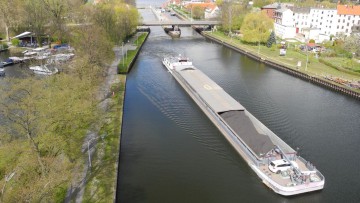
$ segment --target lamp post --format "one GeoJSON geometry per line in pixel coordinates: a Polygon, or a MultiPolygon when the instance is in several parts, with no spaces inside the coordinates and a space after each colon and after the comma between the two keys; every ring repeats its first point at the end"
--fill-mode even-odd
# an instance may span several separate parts
{"type": "Polygon", "coordinates": [[[309,56],[308,58],[308,41],[305,47],[306,47],[306,54],[307,52],[306,56],[307,54],[306,62],[305,71],[307,71],[308,63],[309,58],[308,60],[309,56]]]}
{"type": "Polygon", "coordinates": [[[124,42],[122,42],[122,62],[124,67],[124,50],[123,45],[124,47],[124,42]]]}

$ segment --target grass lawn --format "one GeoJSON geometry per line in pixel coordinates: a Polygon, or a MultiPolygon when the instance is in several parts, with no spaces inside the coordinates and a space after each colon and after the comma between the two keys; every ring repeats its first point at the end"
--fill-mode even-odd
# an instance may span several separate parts
{"type": "Polygon", "coordinates": [[[134,50],[128,50],[125,57],[123,61],[122,59],[118,65],[118,73],[121,74],[127,74],[129,70],[131,62],[133,61],[141,46],[144,42],[148,33],[142,33],[137,39],[133,41],[133,45],[138,47],[134,50]]]}
{"type": "Polygon", "coordinates": [[[340,77],[344,79],[351,80],[360,80],[360,76],[356,73],[354,74],[349,71],[341,71],[341,69],[336,69],[326,65],[320,62],[316,59],[314,55],[309,53],[308,61],[309,62],[306,68],[307,54],[300,51],[297,51],[293,48],[289,48],[287,51],[286,56],[280,56],[278,47],[274,47],[269,48],[263,45],[258,46],[256,45],[244,44],[238,39],[229,37],[222,32],[216,31],[218,32],[206,32],[211,36],[217,37],[224,41],[254,54],[258,54],[259,52],[260,57],[264,58],[271,61],[287,66],[289,68],[298,70],[312,76],[316,76],[319,77],[332,75],[330,76],[340,77]],[[297,66],[298,61],[301,61],[301,66],[299,69],[297,66]]]}

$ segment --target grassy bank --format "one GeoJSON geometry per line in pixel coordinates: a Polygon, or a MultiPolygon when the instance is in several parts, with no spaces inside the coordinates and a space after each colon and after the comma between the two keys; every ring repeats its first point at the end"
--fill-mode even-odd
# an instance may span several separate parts
{"type": "MultiPolygon", "coordinates": [[[[290,45],[290,46],[287,50],[286,56],[279,56],[279,50],[275,45],[270,48],[263,45],[246,44],[236,38],[231,38],[222,32],[218,31],[216,32],[206,32],[205,34],[216,38],[222,41],[237,47],[241,49],[251,53],[257,55],[266,60],[271,61],[276,63],[301,72],[311,76],[322,78],[324,76],[329,76],[342,78],[349,81],[359,81],[360,77],[358,73],[338,67],[335,65],[329,66],[329,63],[324,63],[324,61],[329,61],[329,59],[324,58],[317,58],[313,55],[309,53],[308,55],[303,52],[298,50],[294,45],[290,45]],[[298,67],[297,65],[300,60],[302,66],[298,67]],[[307,60],[308,62],[306,66],[307,60]]],[[[354,89],[354,91],[360,92],[360,90],[354,89]]]]}
{"type": "Polygon", "coordinates": [[[123,61],[122,59],[118,65],[118,73],[121,74],[126,74],[128,73],[133,61],[137,55],[142,45],[146,39],[146,38],[149,33],[140,33],[142,34],[138,35],[138,38],[133,41],[133,46],[137,46],[135,50],[128,50],[125,56],[123,61]]]}
{"type": "Polygon", "coordinates": [[[113,202],[116,191],[117,169],[120,145],[119,146],[121,132],[122,118],[124,95],[125,89],[126,75],[117,75],[118,83],[114,84],[111,88],[112,93],[110,97],[107,111],[105,115],[103,124],[99,133],[100,137],[97,141],[96,146],[96,150],[92,157],[91,169],[88,175],[89,178],[85,190],[83,202],[113,202]]]}

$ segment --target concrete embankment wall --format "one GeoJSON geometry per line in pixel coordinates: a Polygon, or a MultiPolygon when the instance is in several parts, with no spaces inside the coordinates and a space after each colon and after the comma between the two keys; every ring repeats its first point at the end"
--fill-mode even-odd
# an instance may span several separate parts
{"type": "MultiPolygon", "coordinates": [[[[116,184],[114,189],[115,193],[114,192],[113,202],[116,203],[117,201],[117,187],[119,178],[118,176],[119,170],[118,172],[120,160],[121,146],[122,131],[123,127],[123,118],[124,114],[122,114],[121,123],[121,129],[119,143],[118,157],[116,165],[116,184]]],[[[138,56],[140,52],[140,51],[147,40],[147,39],[150,34],[150,28],[148,32],[148,33],[144,41],[139,48],[135,56],[129,65],[129,73],[138,56]]],[[[127,81],[125,81],[124,89],[123,104],[122,108],[123,107],[125,106],[126,88],[127,81]]],[[[122,111],[123,113],[123,108],[122,111]]],[[[127,77],[126,78],[127,80],[127,77]]]]}
{"type": "Polygon", "coordinates": [[[147,33],[145,40],[144,38],[144,41],[139,48],[136,54],[132,60],[129,65],[128,73],[130,72],[133,66],[133,65],[135,62],[141,50],[147,39],[150,34],[150,28],[148,33],[147,31],[148,35],[147,33]]]}
{"type": "Polygon", "coordinates": [[[307,81],[313,82],[313,83],[330,89],[344,94],[355,98],[360,100],[360,93],[354,91],[338,85],[332,83],[321,78],[311,76],[296,70],[292,69],[289,68],[285,66],[265,59],[247,51],[235,46],[234,46],[207,34],[206,32],[200,32],[201,35],[209,39],[225,46],[250,57],[263,63],[270,65],[270,66],[279,70],[286,73],[290,74],[307,81]]]}

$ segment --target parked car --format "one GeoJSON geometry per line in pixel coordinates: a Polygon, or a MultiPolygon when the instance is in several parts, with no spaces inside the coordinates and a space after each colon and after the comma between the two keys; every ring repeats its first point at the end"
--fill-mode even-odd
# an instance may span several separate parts
{"type": "Polygon", "coordinates": [[[271,161],[268,167],[271,172],[279,174],[280,172],[285,171],[293,166],[290,165],[292,164],[295,168],[298,168],[298,164],[294,161],[291,161],[291,164],[286,160],[285,159],[281,159],[279,160],[271,161]]]}

